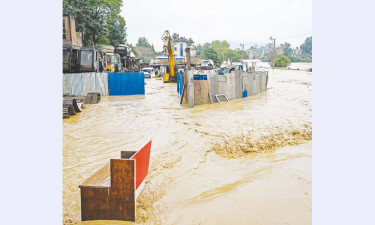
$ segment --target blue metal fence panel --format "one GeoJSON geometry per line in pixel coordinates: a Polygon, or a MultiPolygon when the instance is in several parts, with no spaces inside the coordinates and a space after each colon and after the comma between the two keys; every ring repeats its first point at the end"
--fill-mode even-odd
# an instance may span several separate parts
{"type": "Polygon", "coordinates": [[[181,73],[179,72],[177,72],[177,91],[181,96],[183,89],[183,77],[181,73]]]}
{"type": "Polygon", "coordinates": [[[108,76],[108,84],[109,94],[110,96],[117,95],[140,95],[145,94],[145,88],[144,73],[142,72],[129,72],[125,73],[109,73],[108,76]]]}

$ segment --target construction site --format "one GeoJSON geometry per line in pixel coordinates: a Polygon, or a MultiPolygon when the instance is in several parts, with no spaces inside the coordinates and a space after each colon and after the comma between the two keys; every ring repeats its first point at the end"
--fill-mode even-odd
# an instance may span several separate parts
{"type": "Polygon", "coordinates": [[[135,56],[130,46],[123,44],[117,46],[103,45],[96,47],[84,47],[80,36],[76,31],[76,23],[73,15],[63,15],[63,224],[311,224],[312,208],[312,63],[293,63],[287,68],[275,68],[270,63],[244,59],[217,67],[211,59],[197,57],[191,41],[167,30],[160,32],[163,55],[153,56],[139,48],[140,56],[135,56]]]}

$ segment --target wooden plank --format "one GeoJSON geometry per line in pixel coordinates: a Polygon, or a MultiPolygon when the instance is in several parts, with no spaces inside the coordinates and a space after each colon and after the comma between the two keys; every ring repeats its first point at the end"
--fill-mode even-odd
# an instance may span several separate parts
{"type": "Polygon", "coordinates": [[[199,105],[200,101],[199,96],[200,98],[200,88],[201,90],[200,84],[200,80],[193,80],[194,92],[194,105],[199,105]]]}
{"type": "Polygon", "coordinates": [[[203,87],[202,91],[201,95],[202,93],[203,103],[201,104],[207,104],[211,102],[209,96],[210,90],[211,92],[210,88],[210,84],[208,79],[206,80],[202,80],[202,85],[204,88],[203,87]]]}
{"type": "Polygon", "coordinates": [[[110,179],[111,181],[110,172],[110,163],[108,163],[104,166],[94,174],[84,181],[80,186],[81,187],[87,187],[85,186],[96,187],[101,188],[110,187],[110,179]]]}

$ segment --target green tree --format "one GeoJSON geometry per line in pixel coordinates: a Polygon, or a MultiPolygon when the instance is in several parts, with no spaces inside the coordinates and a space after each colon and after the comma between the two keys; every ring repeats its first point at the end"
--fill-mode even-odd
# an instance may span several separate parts
{"type": "Polygon", "coordinates": [[[157,55],[157,51],[156,53],[153,43],[151,46],[151,50],[153,51],[154,55],[157,55]]]}
{"type": "Polygon", "coordinates": [[[239,56],[240,54],[241,58],[242,59],[249,59],[249,53],[248,55],[247,51],[243,50],[238,50],[237,52],[239,56]]]}
{"type": "Polygon", "coordinates": [[[203,53],[204,49],[202,44],[198,44],[196,47],[196,54],[198,57],[202,57],[201,56],[203,53]]]}
{"type": "Polygon", "coordinates": [[[226,40],[222,41],[217,40],[213,41],[212,41],[211,45],[214,50],[219,53],[219,56],[223,62],[225,59],[225,52],[229,49],[230,45],[226,40]]]}
{"type": "Polygon", "coordinates": [[[123,17],[119,16],[114,16],[109,20],[107,28],[108,29],[108,33],[107,36],[110,41],[110,45],[116,46],[120,44],[125,44],[126,40],[126,26],[125,28],[126,23],[123,17]]]}
{"type": "Polygon", "coordinates": [[[136,45],[138,47],[146,47],[151,48],[151,46],[148,41],[145,37],[140,37],[139,36],[138,41],[136,45]]]}
{"type": "Polygon", "coordinates": [[[202,55],[203,55],[203,58],[211,59],[215,63],[216,67],[220,67],[220,66],[223,61],[220,56],[218,52],[216,51],[211,47],[206,49],[205,49],[202,55]]]}
{"type": "Polygon", "coordinates": [[[198,44],[196,47],[196,52],[197,56],[202,57],[204,50],[205,50],[211,47],[211,44],[206,42],[206,44],[205,42],[202,46],[202,44],[198,44]]]}
{"type": "Polygon", "coordinates": [[[82,33],[83,45],[86,46],[94,46],[98,44],[111,44],[115,45],[118,43],[125,43],[126,33],[124,18],[120,15],[122,4],[122,0],[63,0],[63,13],[74,15],[76,20],[76,25],[77,31],[82,33]]]}
{"type": "Polygon", "coordinates": [[[290,44],[286,42],[284,44],[284,49],[283,51],[285,56],[289,57],[293,56],[293,51],[290,44]]]}
{"type": "Polygon", "coordinates": [[[288,67],[290,64],[290,59],[287,57],[283,55],[279,56],[277,59],[276,57],[275,63],[275,67],[288,67]]]}
{"type": "Polygon", "coordinates": [[[268,43],[265,47],[269,49],[273,49],[274,48],[274,44],[272,43],[268,43]]]}
{"type": "Polygon", "coordinates": [[[230,62],[231,63],[235,61],[238,61],[236,60],[238,57],[238,55],[236,51],[231,49],[227,49],[224,54],[224,58],[225,60],[229,60],[230,62]]]}
{"type": "Polygon", "coordinates": [[[196,54],[198,57],[202,54],[203,50],[202,48],[203,48],[202,44],[198,44],[197,46],[196,44],[196,54]]]}
{"type": "Polygon", "coordinates": [[[311,37],[306,38],[304,42],[300,47],[302,50],[302,54],[307,55],[312,55],[312,36],[309,36],[311,37]]]}

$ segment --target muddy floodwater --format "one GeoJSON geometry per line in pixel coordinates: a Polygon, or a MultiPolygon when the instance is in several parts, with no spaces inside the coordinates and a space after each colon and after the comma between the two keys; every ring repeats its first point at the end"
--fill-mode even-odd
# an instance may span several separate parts
{"type": "Polygon", "coordinates": [[[81,222],[79,184],[107,163],[110,158],[120,158],[120,150],[138,150],[150,140],[152,140],[150,171],[143,191],[137,200],[137,224],[308,224],[312,222],[312,73],[301,70],[312,66],[311,63],[292,64],[293,68],[301,66],[300,70],[272,70],[264,67],[259,69],[269,70],[268,90],[258,95],[222,103],[202,105],[191,108],[179,104],[179,97],[176,91],[176,84],[164,84],[160,79],[146,79],[146,96],[128,96],[102,97],[100,104],[90,105],[79,114],[63,121],[63,224],[135,224],[130,222],[106,221],[81,222]]]}

